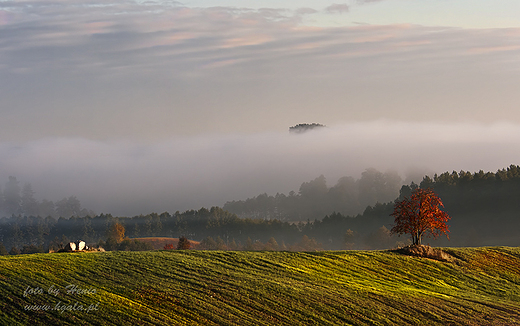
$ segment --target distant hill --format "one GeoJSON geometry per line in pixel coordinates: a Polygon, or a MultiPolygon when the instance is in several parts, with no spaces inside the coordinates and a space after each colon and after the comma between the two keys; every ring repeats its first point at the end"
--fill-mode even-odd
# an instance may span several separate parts
{"type": "Polygon", "coordinates": [[[455,262],[442,262],[384,251],[284,252],[165,251],[39,254],[0,257],[0,325],[368,325],[520,325],[520,268],[520,248],[497,248],[460,248],[444,250],[456,258],[455,262]]]}
{"type": "Polygon", "coordinates": [[[303,182],[297,192],[292,191],[287,194],[279,193],[273,196],[266,193],[243,200],[228,201],[223,205],[223,209],[235,214],[240,217],[252,217],[272,219],[276,218],[283,221],[291,221],[295,222],[319,219],[335,212],[345,215],[354,216],[363,212],[367,206],[394,201],[399,195],[399,191],[403,183],[401,177],[394,171],[381,172],[373,168],[367,168],[357,180],[352,177],[342,176],[334,185],[328,186],[326,178],[322,175],[307,182],[303,182]]]}

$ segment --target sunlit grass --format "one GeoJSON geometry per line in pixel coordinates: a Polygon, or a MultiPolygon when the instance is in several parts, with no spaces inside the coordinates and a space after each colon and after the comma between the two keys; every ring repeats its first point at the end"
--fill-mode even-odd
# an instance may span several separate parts
{"type": "Polygon", "coordinates": [[[509,325],[520,324],[520,248],[445,248],[457,260],[451,263],[407,256],[385,251],[344,251],[304,253],[280,252],[186,251],[169,251],[41,254],[0,257],[0,324],[46,324],[183,325],[395,325],[498,324],[509,325]],[[59,303],[68,304],[97,305],[98,309],[87,313],[83,311],[27,311],[25,305],[47,304],[54,306],[59,303]],[[65,287],[70,284],[86,289],[93,288],[95,293],[81,295],[65,293],[65,287]],[[24,297],[27,287],[44,289],[46,293],[24,297]],[[46,292],[52,285],[63,291],[57,297],[46,292]]]}

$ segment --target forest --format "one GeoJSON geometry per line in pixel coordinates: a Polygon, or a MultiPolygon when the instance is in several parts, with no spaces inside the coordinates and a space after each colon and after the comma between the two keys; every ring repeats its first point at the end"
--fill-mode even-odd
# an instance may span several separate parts
{"type": "MultiPolygon", "coordinates": [[[[133,238],[157,236],[164,237],[186,237],[206,244],[208,249],[247,249],[265,250],[269,248],[266,244],[275,242],[280,250],[296,248],[311,249],[385,249],[407,244],[409,240],[404,236],[398,237],[389,233],[393,223],[391,215],[395,200],[409,195],[415,187],[432,188],[444,202],[445,210],[451,217],[449,238],[425,239],[425,243],[441,246],[474,246],[495,245],[520,246],[520,241],[517,232],[520,226],[520,166],[512,165],[495,172],[447,172],[431,177],[425,176],[420,184],[402,185],[396,197],[387,199],[396,183],[391,181],[385,183],[385,173],[369,172],[381,177],[370,180],[384,180],[379,183],[389,185],[385,190],[368,186],[362,182],[340,181],[333,187],[327,188],[323,175],[302,185],[298,194],[268,196],[264,194],[245,201],[226,203],[223,208],[216,207],[172,213],[153,213],[131,217],[115,217],[109,214],[63,217],[14,214],[0,219],[0,241],[4,251],[14,248],[21,250],[25,246],[32,246],[45,251],[62,243],[81,239],[92,245],[106,241],[110,227],[117,222],[124,226],[126,238],[133,238]],[[342,202],[338,198],[350,198],[356,205],[354,211],[359,210],[361,192],[371,194],[376,203],[368,206],[360,213],[347,214],[336,206],[342,202]],[[353,192],[341,192],[342,196],[338,196],[338,185],[351,184],[353,192]],[[240,216],[232,211],[241,206],[240,216]],[[301,246],[306,242],[312,246],[301,246]]],[[[4,206],[7,201],[5,188],[4,193],[4,206]]],[[[389,175],[386,180],[394,180],[389,175]]],[[[24,204],[20,198],[20,208],[24,204]]]]}
{"type": "Polygon", "coordinates": [[[226,202],[222,208],[241,217],[247,217],[272,218],[284,221],[302,221],[313,220],[335,212],[344,215],[354,216],[364,211],[367,206],[392,201],[396,198],[403,183],[397,172],[390,171],[383,173],[370,167],[362,173],[360,179],[356,180],[352,177],[341,177],[334,186],[328,188],[326,178],[322,175],[308,182],[304,182],[300,187],[298,193],[292,191],[287,195],[278,193],[274,196],[270,196],[265,193],[245,200],[226,202]]]}
{"type": "Polygon", "coordinates": [[[35,193],[30,183],[25,183],[22,187],[16,177],[10,176],[3,189],[0,193],[0,216],[32,216],[55,217],[53,218],[63,217],[95,215],[93,211],[81,207],[80,200],[74,196],[67,197],[55,202],[45,199],[39,201],[35,199],[35,193]]]}

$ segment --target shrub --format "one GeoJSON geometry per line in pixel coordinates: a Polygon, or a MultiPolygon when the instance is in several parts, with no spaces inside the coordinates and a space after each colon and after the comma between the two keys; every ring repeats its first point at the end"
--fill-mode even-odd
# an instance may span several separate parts
{"type": "Polygon", "coordinates": [[[179,240],[177,246],[177,250],[186,250],[190,249],[191,245],[190,241],[185,237],[183,235],[179,240]]]}

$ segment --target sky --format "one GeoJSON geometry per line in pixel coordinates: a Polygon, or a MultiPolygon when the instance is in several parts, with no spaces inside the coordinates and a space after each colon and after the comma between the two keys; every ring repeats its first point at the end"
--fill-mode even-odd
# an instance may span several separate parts
{"type": "Polygon", "coordinates": [[[86,208],[99,212],[127,215],[223,205],[228,200],[244,199],[263,193],[297,191],[300,184],[323,174],[332,186],[341,175],[358,178],[364,169],[397,170],[402,176],[449,171],[494,171],[520,162],[520,91],[520,2],[516,0],[434,0],[266,1],[262,0],[116,1],[92,0],[0,1],[0,186],[12,175],[23,183],[31,183],[38,199],[57,200],[75,194],[86,208]],[[288,134],[288,127],[301,123],[325,123],[327,129],[299,135],[288,134]]]}

